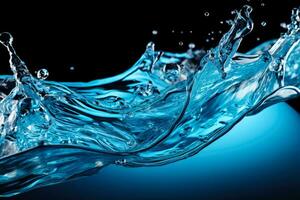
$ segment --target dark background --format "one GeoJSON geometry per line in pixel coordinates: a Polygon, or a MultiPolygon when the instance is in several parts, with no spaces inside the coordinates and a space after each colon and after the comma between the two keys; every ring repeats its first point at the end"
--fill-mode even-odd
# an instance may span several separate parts
{"type": "MultiPolygon", "coordinates": [[[[134,3],[112,1],[106,2],[90,2],[86,1],[78,3],[74,1],[54,4],[42,1],[33,3],[10,2],[8,6],[2,4],[0,14],[0,31],[9,31],[14,37],[14,45],[18,54],[27,64],[32,73],[42,68],[47,68],[50,74],[48,80],[67,81],[87,81],[115,75],[127,69],[140,57],[149,41],[154,41],[158,50],[182,52],[186,51],[189,43],[194,42],[197,48],[208,49],[216,45],[221,36],[230,27],[225,23],[219,23],[233,18],[231,11],[239,8],[245,4],[251,5],[254,9],[251,15],[255,23],[253,32],[245,38],[239,51],[246,51],[265,41],[279,37],[284,30],[279,24],[283,22],[289,22],[291,9],[300,5],[299,1],[293,0],[278,1],[266,0],[228,0],[224,1],[216,0],[207,0],[189,1],[185,0],[176,2],[172,1],[138,1],[134,3]],[[152,30],[158,30],[157,36],[152,34],[152,30]],[[265,27],[261,25],[262,20],[268,23],[265,27]],[[206,42],[210,37],[214,37],[214,41],[206,42]],[[207,36],[210,31],[216,32],[211,36],[207,36]],[[209,12],[209,17],[205,16],[204,12],[209,12]],[[178,45],[181,40],[184,46],[178,45]],[[218,31],[224,32],[220,35],[218,31]],[[69,69],[74,66],[74,70],[69,69]]],[[[8,62],[8,55],[4,48],[0,47],[0,74],[10,74],[8,62]]],[[[288,103],[299,111],[299,98],[288,103]]]]}

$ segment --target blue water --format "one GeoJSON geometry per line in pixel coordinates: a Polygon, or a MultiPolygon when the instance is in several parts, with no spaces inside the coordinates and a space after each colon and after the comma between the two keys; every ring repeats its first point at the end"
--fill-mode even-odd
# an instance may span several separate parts
{"type": "Polygon", "coordinates": [[[37,72],[37,78],[31,75],[25,64],[17,55],[12,45],[13,39],[9,33],[1,33],[0,42],[7,48],[10,55],[10,66],[14,76],[4,75],[0,76],[0,121],[1,125],[0,146],[0,195],[11,196],[34,188],[57,183],[95,173],[106,165],[114,164],[131,167],[164,165],[192,156],[226,133],[245,116],[254,115],[269,105],[295,97],[299,95],[299,78],[300,52],[299,37],[300,25],[299,10],[294,8],[288,30],[279,39],[264,43],[245,54],[237,53],[238,48],[242,40],[254,28],[250,15],[252,10],[251,6],[244,6],[236,15],[228,32],[224,34],[217,46],[208,51],[190,49],[185,53],[172,53],[155,51],[153,43],[149,43],[144,54],[128,71],[113,77],[84,83],[62,83],[46,80],[48,72],[44,70],[37,72]]]}
{"type": "Polygon", "coordinates": [[[138,200],[143,199],[160,199],[164,200],[183,199],[216,199],[221,200],[226,199],[235,200],[244,199],[248,200],[259,199],[296,199],[300,194],[299,190],[300,164],[299,150],[300,140],[300,115],[285,103],[280,103],[269,107],[256,115],[245,118],[229,132],[196,155],[186,159],[163,166],[151,167],[130,168],[114,165],[104,168],[96,175],[27,192],[12,198],[12,200],[38,200],[43,199],[48,200],[57,199],[72,200],[79,199],[90,200],[109,199],[113,200],[126,199],[138,200]]]}

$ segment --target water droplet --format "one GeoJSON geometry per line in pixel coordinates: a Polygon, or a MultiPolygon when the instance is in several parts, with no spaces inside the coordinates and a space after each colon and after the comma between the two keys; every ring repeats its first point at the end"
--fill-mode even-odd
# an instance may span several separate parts
{"type": "Polygon", "coordinates": [[[104,164],[100,161],[96,161],[95,163],[95,167],[102,167],[103,165],[104,164]]]}
{"type": "Polygon", "coordinates": [[[175,33],[175,30],[172,30],[172,33],[175,33]]]}
{"type": "Polygon", "coordinates": [[[204,41],[208,42],[211,40],[207,39],[204,41]]]}
{"type": "Polygon", "coordinates": [[[265,21],[262,21],[261,24],[261,26],[265,27],[267,24],[265,21]]]}
{"type": "Polygon", "coordinates": [[[181,46],[183,46],[184,43],[181,41],[180,40],[178,44],[181,46]]]}
{"type": "Polygon", "coordinates": [[[231,13],[233,15],[237,13],[239,11],[235,10],[232,10],[231,13]]]}
{"type": "Polygon", "coordinates": [[[220,21],[220,24],[224,24],[224,21],[220,21]]]}
{"type": "Polygon", "coordinates": [[[280,23],[280,26],[285,29],[287,29],[288,28],[286,23],[282,22],[284,23],[280,23]]]}
{"type": "Polygon", "coordinates": [[[72,66],[70,68],[71,71],[75,70],[75,68],[76,67],[72,66]]]}
{"type": "Polygon", "coordinates": [[[231,26],[232,25],[235,23],[231,20],[226,20],[226,23],[231,26]]]}
{"type": "Polygon", "coordinates": [[[260,38],[258,37],[255,39],[258,41],[260,41],[260,38]]]}
{"type": "Polygon", "coordinates": [[[184,31],[180,31],[180,34],[184,34],[184,31]]]}
{"type": "Polygon", "coordinates": [[[11,34],[7,32],[4,32],[0,34],[0,42],[5,45],[12,44],[13,40],[13,38],[11,34]]]}
{"type": "Polygon", "coordinates": [[[211,34],[214,34],[214,31],[211,31],[211,34]]]}
{"type": "Polygon", "coordinates": [[[49,75],[49,73],[47,69],[41,69],[37,71],[37,78],[43,80],[47,79],[47,78],[49,75]]]}
{"type": "Polygon", "coordinates": [[[158,33],[158,31],[156,30],[152,30],[152,34],[155,35],[159,34],[158,33]]]}
{"type": "Polygon", "coordinates": [[[215,38],[213,37],[211,37],[211,39],[213,42],[215,38]]]}
{"type": "Polygon", "coordinates": [[[191,49],[195,48],[195,44],[193,43],[191,43],[188,45],[190,49],[191,49]]]}
{"type": "Polygon", "coordinates": [[[262,1],[261,6],[264,7],[265,5],[264,1],[263,3],[262,1]]]}
{"type": "Polygon", "coordinates": [[[205,13],[204,11],[204,16],[208,17],[210,14],[210,13],[206,11],[205,13]]]}
{"type": "Polygon", "coordinates": [[[191,30],[188,32],[191,34],[194,32],[191,30]]]}
{"type": "Polygon", "coordinates": [[[220,30],[217,32],[220,34],[222,34],[222,31],[220,30]]]}
{"type": "Polygon", "coordinates": [[[146,46],[146,50],[149,51],[154,51],[155,49],[155,44],[153,42],[149,42],[146,46]]]}

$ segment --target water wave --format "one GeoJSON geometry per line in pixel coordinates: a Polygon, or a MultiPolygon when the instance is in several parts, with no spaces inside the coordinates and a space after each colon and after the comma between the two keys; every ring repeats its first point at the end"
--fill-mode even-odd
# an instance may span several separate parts
{"type": "Polygon", "coordinates": [[[192,156],[227,132],[245,116],[255,114],[269,105],[299,96],[300,52],[300,9],[294,9],[286,32],[277,40],[266,42],[245,54],[237,52],[239,46],[245,36],[252,31],[253,25],[250,15],[252,8],[244,5],[232,21],[229,31],[224,34],[217,46],[208,51],[190,49],[185,53],[175,53],[155,51],[153,43],[149,43],[144,54],[130,69],[114,77],[86,82],[58,82],[46,80],[48,72],[44,70],[38,71],[38,78],[34,77],[12,47],[13,37],[8,33],[0,33],[0,41],[7,49],[10,55],[10,65],[13,75],[0,75],[0,196],[11,196],[35,188],[61,182],[97,172],[102,167],[112,164],[116,164],[130,167],[163,165],[192,156]]]}

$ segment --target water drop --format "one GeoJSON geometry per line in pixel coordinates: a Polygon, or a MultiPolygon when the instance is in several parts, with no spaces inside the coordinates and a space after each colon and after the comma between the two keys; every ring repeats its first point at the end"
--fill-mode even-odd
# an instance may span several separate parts
{"type": "Polygon", "coordinates": [[[206,11],[205,13],[204,11],[204,16],[207,17],[211,14],[210,13],[206,11]]]}
{"type": "Polygon", "coordinates": [[[154,51],[155,49],[155,44],[153,42],[149,42],[146,46],[146,50],[149,51],[154,51]]]}
{"type": "Polygon", "coordinates": [[[260,41],[260,38],[258,37],[255,39],[258,41],[260,41]]]}
{"type": "Polygon", "coordinates": [[[220,21],[220,24],[224,24],[224,21],[220,21]]]}
{"type": "Polygon", "coordinates": [[[191,43],[188,45],[190,49],[191,49],[195,48],[195,44],[193,43],[191,43]]]}
{"type": "Polygon", "coordinates": [[[235,23],[231,20],[226,20],[226,23],[231,26],[232,25],[235,23]]]}
{"type": "Polygon", "coordinates": [[[267,24],[265,21],[262,21],[261,24],[261,26],[265,27],[267,24]]]}
{"type": "Polygon", "coordinates": [[[180,46],[183,46],[184,43],[181,41],[178,43],[180,46]]]}
{"type": "Polygon", "coordinates": [[[211,37],[211,39],[213,42],[215,38],[213,37],[211,37]]]}
{"type": "Polygon", "coordinates": [[[155,35],[159,34],[158,33],[158,31],[156,30],[152,30],[152,34],[155,35]]]}
{"type": "Polygon", "coordinates": [[[204,40],[207,42],[209,42],[209,39],[204,40]]]}
{"type": "Polygon", "coordinates": [[[175,30],[170,31],[173,33],[175,33],[175,30]]]}
{"type": "Polygon", "coordinates": [[[184,34],[184,31],[180,31],[180,34],[184,34]]]}
{"type": "Polygon", "coordinates": [[[231,13],[233,15],[237,13],[239,11],[235,10],[232,10],[231,13]]]}
{"type": "Polygon", "coordinates": [[[7,32],[4,32],[0,34],[0,42],[5,45],[12,44],[13,38],[11,34],[7,32]]]}
{"type": "Polygon", "coordinates": [[[49,73],[47,69],[41,69],[37,71],[37,78],[43,80],[47,79],[47,78],[49,75],[49,73]]]}
{"type": "Polygon", "coordinates": [[[102,167],[103,165],[104,164],[100,161],[96,161],[95,163],[95,167],[102,167]]]}
{"type": "Polygon", "coordinates": [[[217,32],[220,34],[222,34],[222,31],[220,30],[217,32]]]}
{"type": "Polygon", "coordinates": [[[265,5],[264,1],[263,3],[262,1],[261,6],[264,7],[265,5]]]}
{"type": "Polygon", "coordinates": [[[191,34],[194,32],[191,30],[188,32],[191,34]]]}
{"type": "Polygon", "coordinates": [[[284,23],[280,23],[280,26],[285,29],[289,28],[288,27],[287,24],[283,22],[284,23]]]}
{"type": "Polygon", "coordinates": [[[75,70],[75,68],[76,67],[72,66],[70,68],[71,71],[75,70]]]}

